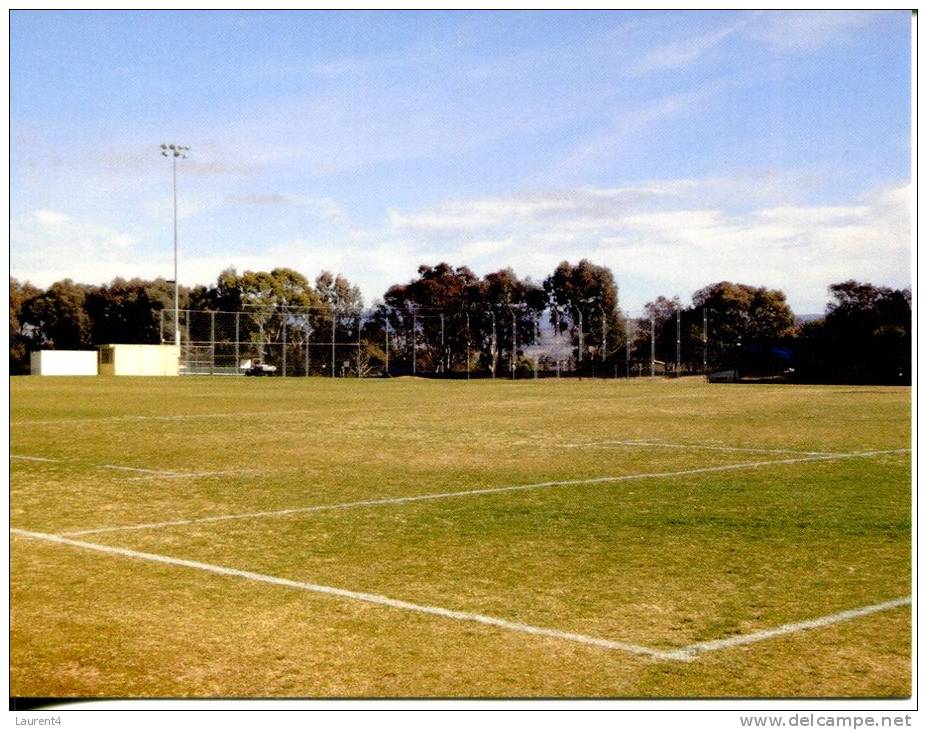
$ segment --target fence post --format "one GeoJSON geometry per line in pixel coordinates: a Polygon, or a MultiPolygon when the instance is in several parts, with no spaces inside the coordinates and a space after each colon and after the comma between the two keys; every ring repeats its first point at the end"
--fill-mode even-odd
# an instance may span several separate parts
{"type": "Polygon", "coordinates": [[[240,312],[236,311],[235,316],[235,362],[236,374],[240,374],[240,339],[239,320],[240,312]]]}
{"type": "Polygon", "coordinates": [[[676,377],[679,377],[681,369],[681,309],[677,307],[676,318],[676,377]]]}
{"type": "Polygon", "coordinates": [[[493,330],[492,339],[492,349],[491,368],[492,378],[495,379],[496,375],[496,357],[498,349],[498,344],[496,322],[495,311],[491,309],[490,312],[492,320],[492,326],[493,330]]]}
{"type": "Polygon", "coordinates": [[[515,362],[517,347],[516,322],[515,311],[514,309],[510,309],[512,316],[512,347],[510,359],[511,378],[515,380],[516,362],[515,362]]]}
{"type": "Polygon", "coordinates": [[[703,369],[706,379],[708,378],[708,310],[706,306],[703,306],[703,331],[702,335],[703,343],[703,369]]]}
{"type": "Polygon", "coordinates": [[[211,310],[210,345],[211,356],[210,369],[210,375],[215,375],[215,312],[211,310]]]}
{"type": "Polygon", "coordinates": [[[606,362],[607,348],[606,319],[604,309],[600,303],[599,307],[602,319],[602,327],[601,360],[603,364],[606,362]]]}
{"type": "Polygon", "coordinates": [[[578,314],[579,327],[578,350],[578,356],[579,368],[581,371],[581,367],[583,356],[584,343],[583,334],[583,319],[582,312],[577,305],[577,307],[575,307],[578,314]]]}
{"type": "Polygon", "coordinates": [[[466,312],[465,316],[466,340],[466,365],[467,379],[470,380],[470,323],[469,312],[466,312]]]}
{"type": "Polygon", "coordinates": [[[626,315],[625,320],[626,348],[626,377],[630,380],[630,350],[631,342],[630,319],[626,315]]]}
{"type": "Polygon", "coordinates": [[[651,327],[651,356],[650,371],[651,377],[655,377],[655,321],[652,316],[650,321],[651,327]]]}

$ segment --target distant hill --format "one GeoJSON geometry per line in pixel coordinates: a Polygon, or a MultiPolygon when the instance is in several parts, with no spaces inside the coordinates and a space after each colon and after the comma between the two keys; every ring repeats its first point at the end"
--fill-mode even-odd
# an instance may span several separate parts
{"type": "Polygon", "coordinates": [[[795,318],[798,324],[803,324],[807,322],[812,321],[819,319],[823,319],[825,316],[822,312],[821,314],[796,314],[795,318]]]}

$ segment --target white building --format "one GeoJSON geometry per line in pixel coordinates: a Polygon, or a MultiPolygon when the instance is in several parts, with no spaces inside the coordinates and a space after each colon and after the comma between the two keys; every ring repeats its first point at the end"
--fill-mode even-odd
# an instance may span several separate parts
{"type": "Polygon", "coordinates": [[[44,350],[30,352],[30,371],[32,375],[59,376],[94,376],[98,374],[97,352],[92,350],[85,351],[65,350],[44,350]]]}
{"type": "Polygon", "coordinates": [[[108,344],[99,347],[98,371],[100,375],[115,376],[127,375],[142,376],[179,376],[179,348],[175,345],[108,344]]]}

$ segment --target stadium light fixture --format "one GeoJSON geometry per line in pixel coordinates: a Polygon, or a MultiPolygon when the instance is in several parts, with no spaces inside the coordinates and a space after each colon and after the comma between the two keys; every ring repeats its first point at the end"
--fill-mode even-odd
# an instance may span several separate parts
{"type": "Polygon", "coordinates": [[[186,159],[190,148],[186,146],[165,143],[160,145],[162,156],[171,158],[173,174],[173,229],[174,251],[174,319],[175,344],[179,349],[180,345],[179,312],[178,254],[177,189],[177,157],[186,159]]]}

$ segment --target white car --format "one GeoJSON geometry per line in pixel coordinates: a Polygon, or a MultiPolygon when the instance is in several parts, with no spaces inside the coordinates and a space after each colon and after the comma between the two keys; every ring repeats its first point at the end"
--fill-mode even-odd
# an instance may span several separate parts
{"type": "Polygon", "coordinates": [[[273,375],[277,370],[276,366],[265,364],[259,361],[258,361],[245,371],[245,376],[266,376],[273,375]]]}

